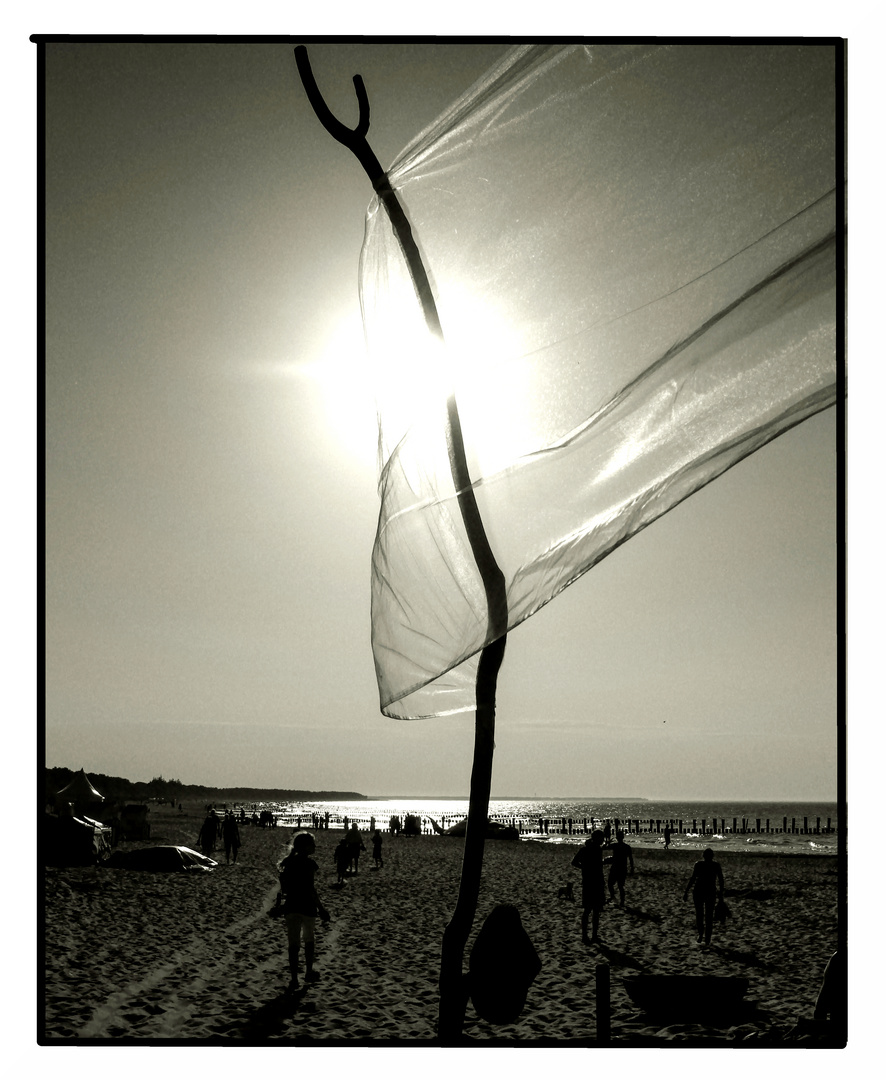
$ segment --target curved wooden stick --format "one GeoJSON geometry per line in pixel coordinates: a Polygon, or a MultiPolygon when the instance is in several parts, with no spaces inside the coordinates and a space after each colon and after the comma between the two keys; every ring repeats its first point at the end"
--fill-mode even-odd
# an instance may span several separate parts
{"type": "Polygon", "coordinates": [[[350,129],[336,118],[328,107],[315,81],[305,45],[299,45],[294,50],[297,67],[308,99],[322,125],[332,137],[350,149],[364,166],[374,185],[382,178],[386,179],[384,170],[365,139],[370,123],[370,111],[368,98],[362,78],[359,74],[352,76],[359,107],[359,118],[356,128],[350,129]]]}
{"type": "MultiPolygon", "coordinates": [[[[386,208],[396,237],[403,253],[429,332],[442,343],[444,336],[430,282],[407,216],[382,167],[366,139],[370,114],[368,98],[361,75],[353,75],[360,111],[357,127],[351,130],[336,118],[326,104],[314,78],[305,46],[297,46],[294,51],[297,65],[308,99],[324,128],[338,141],[350,149],[359,160],[386,208]]],[[[505,579],[491,549],[477,504],[466,456],[456,398],[453,393],[447,400],[447,445],[451,472],[467,537],[486,593],[488,619],[487,638],[490,642],[506,635],[508,614],[505,579]]]]}

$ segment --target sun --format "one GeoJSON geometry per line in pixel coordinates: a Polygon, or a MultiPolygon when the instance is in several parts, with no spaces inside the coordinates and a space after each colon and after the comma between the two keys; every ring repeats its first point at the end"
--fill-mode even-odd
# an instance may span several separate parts
{"type": "Polygon", "coordinates": [[[476,300],[468,290],[449,285],[437,302],[444,338],[443,342],[429,332],[413,295],[402,292],[390,294],[383,309],[374,309],[367,339],[372,382],[382,420],[382,448],[386,458],[408,433],[414,439],[420,434],[426,447],[437,430],[445,451],[447,401],[453,394],[457,404],[465,445],[474,479],[491,476],[512,462],[515,456],[526,449],[525,413],[531,402],[531,362],[521,355],[521,342],[510,321],[491,302],[476,300]]]}
{"type": "Polygon", "coordinates": [[[475,300],[468,291],[450,287],[438,305],[445,338],[443,343],[428,331],[415,301],[375,311],[369,335],[365,335],[359,311],[349,312],[334,319],[314,357],[298,364],[299,373],[310,380],[320,394],[331,438],[353,459],[376,466],[384,463],[408,433],[430,449],[439,431],[440,452],[446,454],[446,401],[454,393],[473,479],[489,477],[504,469],[527,450],[528,417],[532,407],[533,362],[521,354],[521,342],[510,321],[492,304],[475,300]]]}

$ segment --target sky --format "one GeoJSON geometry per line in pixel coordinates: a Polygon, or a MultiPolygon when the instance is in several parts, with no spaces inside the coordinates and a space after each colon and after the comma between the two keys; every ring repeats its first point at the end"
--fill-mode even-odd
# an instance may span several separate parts
{"type": "MultiPolygon", "coordinates": [[[[469,786],[473,717],[404,723],[380,715],[369,637],[369,561],[377,520],[374,403],[363,360],[356,271],[371,188],[356,160],[322,130],[301,90],[290,45],[53,44],[46,49],[45,567],[45,763],[144,780],[160,775],[193,784],[349,790],[369,795],[466,795],[469,786]]],[[[669,799],[833,799],[837,792],[837,410],[829,409],[775,440],[633,538],[510,635],[499,683],[493,797],[596,795],[669,799]]],[[[505,52],[505,45],[317,45],[308,47],[317,82],[335,115],[356,123],[352,74],[362,74],[371,103],[370,143],[383,165],[505,52]]]]}

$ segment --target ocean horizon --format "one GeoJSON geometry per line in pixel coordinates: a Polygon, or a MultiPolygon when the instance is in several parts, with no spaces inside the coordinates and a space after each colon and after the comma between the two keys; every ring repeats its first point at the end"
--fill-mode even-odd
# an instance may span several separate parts
{"type": "MultiPolygon", "coordinates": [[[[843,823],[837,801],[667,800],[604,798],[492,798],[489,804],[489,817],[501,823],[514,824],[521,831],[521,839],[551,843],[582,844],[589,829],[609,822],[613,831],[619,827],[630,833],[629,842],[638,849],[663,846],[663,828],[669,821],[673,830],[671,848],[701,849],[710,845],[717,850],[776,852],[788,854],[838,854],[843,823]],[[563,824],[571,819],[572,827],[563,824]]],[[[329,817],[330,827],[337,829],[346,818],[364,831],[375,827],[387,832],[392,817],[405,818],[407,814],[420,818],[425,833],[445,829],[467,817],[468,798],[391,796],[356,800],[318,800],[275,805],[280,825],[308,827],[329,817]]]]}

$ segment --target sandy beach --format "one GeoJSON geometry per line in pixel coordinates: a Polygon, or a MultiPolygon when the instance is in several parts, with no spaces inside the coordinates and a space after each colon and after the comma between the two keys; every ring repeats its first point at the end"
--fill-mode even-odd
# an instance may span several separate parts
{"type": "MultiPolygon", "coordinates": [[[[158,874],[106,868],[46,868],[45,888],[43,1041],[264,1043],[432,1044],[436,1034],[441,936],[455,904],[464,841],[455,837],[384,837],[384,868],[373,870],[369,841],[358,872],[338,891],[332,854],[341,832],[317,831],[318,890],[332,917],[327,927],[318,926],[316,983],[295,999],[282,996],[288,981],[284,924],[267,915],[277,891],[275,861],[285,853],[294,830],[245,827],[237,865],[225,865],[224,852],[215,851],[220,867],[209,873],[158,874]]],[[[704,950],[695,940],[693,905],[681,899],[696,854],[635,849],[635,874],[628,877],[625,908],[609,903],[600,918],[600,946],[580,944],[580,877],[569,865],[576,848],[569,845],[500,841],[487,843],[477,920],[469,947],[489,911],[498,903],[514,903],[543,964],[518,1022],[498,1028],[479,1019],[469,1003],[464,1036],[479,1042],[592,1044],[596,1036],[595,971],[598,964],[610,965],[612,1044],[617,1045],[753,1045],[783,1037],[812,1013],[826,962],[837,946],[839,889],[836,857],[722,853],[720,857],[732,917],[704,950]],[[743,1011],[701,1024],[691,1018],[665,1023],[641,1012],[627,994],[623,978],[637,973],[739,975],[750,981],[743,1011]],[[558,898],[558,888],[572,880],[577,902],[558,898]]],[[[152,810],[152,843],[195,845],[203,808],[152,810]]]]}

